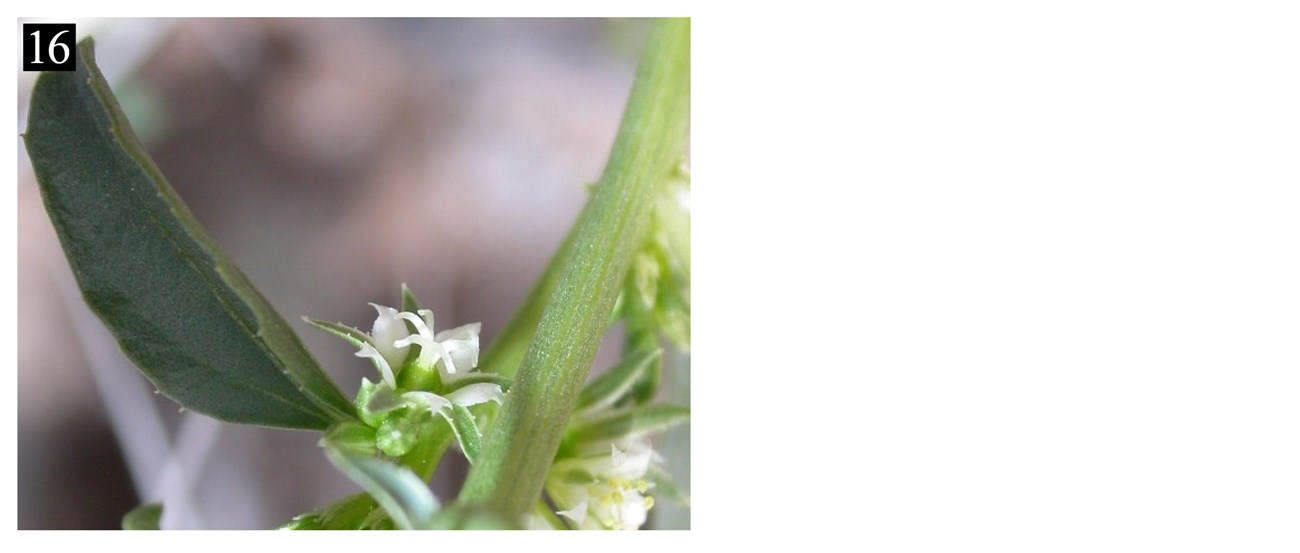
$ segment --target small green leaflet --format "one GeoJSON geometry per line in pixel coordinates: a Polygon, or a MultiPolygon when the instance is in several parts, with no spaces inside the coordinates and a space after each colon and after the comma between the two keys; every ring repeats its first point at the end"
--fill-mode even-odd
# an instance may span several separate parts
{"type": "Polygon", "coordinates": [[[482,435],[471,412],[464,406],[457,404],[453,404],[439,411],[449,422],[464,453],[467,460],[473,464],[481,449],[482,435]]]}
{"type": "Polygon", "coordinates": [[[577,412],[590,412],[614,405],[624,396],[661,355],[661,350],[657,348],[628,354],[617,365],[588,383],[580,393],[577,404],[577,412]]]}
{"type": "Polygon", "coordinates": [[[577,422],[566,433],[565,441],[571,443],[586,443],[627,438],[663,430],[675,425],[689,420],[689,408],[681,406],[662,404],[655,404],[611,412],[577,422]]]}
{"type": "Polygon", "coordinates": [[[326,456],[342,472],[369,493],[385,510],[396,526],[401,529],[428,529],[435,514],[441,505],[422,480],[408,469],[380,459],[349,453],[331,446],[326,445],[326,456]]]}

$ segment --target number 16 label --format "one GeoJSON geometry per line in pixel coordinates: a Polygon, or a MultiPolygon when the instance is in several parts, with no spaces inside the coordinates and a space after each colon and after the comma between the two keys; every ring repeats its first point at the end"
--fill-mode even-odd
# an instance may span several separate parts
{"type": "Polygon", "coordinates": [[[76,68],[75,43],[75,23],[40,23],[40,24],[23,24],[24,41],[23,46],[23,71],[74,71],[76,68]]]}

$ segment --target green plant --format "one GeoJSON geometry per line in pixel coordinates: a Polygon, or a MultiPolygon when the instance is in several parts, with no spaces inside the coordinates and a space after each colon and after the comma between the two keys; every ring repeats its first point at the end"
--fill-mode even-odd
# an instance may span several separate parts
{"type": "MultiPolygon", "coordinates": [[[[112,332],[125,353],[160,391],[186,408],[229,422],[321,432],[326,457],[366,492],[292,519],[285,529],[565,528],[637,528],[658,495],[685,500],[654,462],[646,435],[688,420],[687,407],[653,403],[661,373],[660,335],[689,350],[689,211],[677,200],[690,185],[686,159],[689,110],[689,20],[655,21],[610,159],[585,208],[523,306],[480,360],[477,323],[436,333],[434,316],[403,286],[399,308],[375,305],[378,315],[369,333],[342,324],[306,319],[310,324],[346,340],[377,367],[377,381],[364,380],[351,402],[324,373],[288,324],[211,239],[146,154],[95,64],[92,40],[79,44],[76,73],[43,72],[35,87],[25,140],[47,209],[86,302],[112,332]],[[456,502],[443,506],[425,484],[453,444],[474,465],[456,502]],[[614,368],[584,385],[599,342],[614,319],[626,323],[624,357],[614,368]]],[[[157,527],[161,506],[149,504],[126,515],[124,528],[157,527]]]]}

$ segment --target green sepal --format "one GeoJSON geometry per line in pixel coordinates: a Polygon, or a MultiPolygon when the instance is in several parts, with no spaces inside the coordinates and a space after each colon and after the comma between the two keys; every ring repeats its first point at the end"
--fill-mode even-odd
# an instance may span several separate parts
{"type": "Polygon", "coordinates": [[[398,529],[429,529],[434,515],[441,505],[422,480],[409,469],[380,459],[349,453],[333,447],[326,447],[326,455],[337,468],[366,491],[382,506],[398,529]]]}
{"type": "Polygon", "coordinates": [[[325,433],[318,443],[322,447],[328,447],[363,455],[376,455],[376,430],[362,423],[348,422],[334,424],[325,433]]]}
{"type": "Polygon", "coordinates": [[[418,363],[418,350],[422,347],[417,344],[412,344],[409,349],[414,350],[408,356],[407,360],[397,376],[398,387],[405,390],[431,391],[438,394],[442,387],[441,377],[436,368],[436,364],[425,366],[418,363]]]}
{"type": "MultiPolygon", "coordinates": [[[[303,316],[302,319],[311,326],[318,328],[344,340],[353,347],[360,348],[366,344],[377,346],[372,337],[356,328],[338,323],[331,323],[303,316]]],[[[382,380],[384,372],[380,359],[372,357],[370,360],[382,380]]],[[[400,367],[390,367],[391,370],[400,371],[400,367]]]]}
{"type": "Polygon", "coordinates": [[[332,423],[352,418],[348,401],[306,350],[290,326],[219,247],[166,180],[138,140],[95,61],[93,40],[86,38],[76,48],[75,72],[42,71],[32,91],[25,142],[45,207],[85,301],[115,337],[120,348],[158,390],[187,409],[230,422],[278,427],[323,430],[332,423]]]}
{"type": "Polygon", "coordinates": [[[579,413],[599,410],[617,404],[632,388],[647,370],[650,370],[661,357],[662,351],[658,348],[629,353],[614,367],[589,382],[580,393],[576,408],[579,413]]]}
{"type": "Polygon", "coordinates": [[[442,417],[432,417],[429,424],[421,425],[419,435],[414,446],[398,460],[402,465],[409,468],[426,481],[432,476],[445,453],[455,440],[454,432],[449,424],[442,417]]]}
{"type": "Polygon", "coordinates": [[[363,378],[355,403],[357,408],[357,413],[363,422],[372,427],[377,427],[387,418],[391,412],[404,406],[405,403],[392,387],[382,382],[377,384],[363,378]]]}
{"type": "Polygon", "coordinates": [[[449,407],[438,411],[450,424],[455,434],[458,443],[467,460],[473,465],[482,447],[482,435],[473,415],[467,407],[457,404],[453,404],[449,407]]]}
{"type": "Polygon", "coordinates": [[[123,518],[121,523],[123,530],[160,530],[160,524],[163,508],[162,504],[158,503],[151,503],[138,506],[127,513],[123,518]]]}
{"type": "Polygon", "coordinates": [[[393,457],[400,457],[407,454],[416,444],[419,428],[410,417],[396,416],[385,419],[375,431],[375,446],[386,455],[393,457]]]}
{"type": "Polygon", "coordinates": [[[687,407],[663,404],[654,404],[611,412],[575,422],[566,433],[565,441],[574,444],[616,440],[635,437],[649,433],[660,431],[689,420],[690,411],[687,407]]]}
{"type": "Polygon", "coordinates": [[[325,331],[344,340],[353,347],[359,348],[364,344],[376,345],[373,339],[366,333],[358,329],[339,323],[332,323],[311,318],[304,316],[302,320],[312,326],[325,331]]]}
{"type": "Polygon", "coordinates": [[[401,311],[416,313],[421,309],[419,302],[411,290],[410,290],[404,282],[401,286],[401,311]]]}

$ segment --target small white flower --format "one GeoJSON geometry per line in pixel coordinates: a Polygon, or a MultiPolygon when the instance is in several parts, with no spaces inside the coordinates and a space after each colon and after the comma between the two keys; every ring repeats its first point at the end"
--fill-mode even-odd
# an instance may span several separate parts
{"type": "Polygon", "coordinates": [[[558,507],[563,508],[556,513],[572,520],[582,529],[636,529],[645,523],[648,511],[654,506],[654,498],[644,495],[651,485],[644,479],[655,456],[649,442],[644,439],[621,444],[611,443],[609,455],[563,459],[556,462],[548,476],[547,491],[558,507]]]}
{"type": "MultiPolygon", "coordinates": [[[[480,322],[469,324],[435,334],[432,331],[434,320],[432,310],[422,309],[416,314],[372,303],[378,314],[369,336],[374,344],[363,343],[355,356],[371,359],[380,371],[383,382],[372,397],[393,399],[397,390],[396,376],[407,358],[411,344],[419,344],[421,351],[415,363],[425,367],[437,366],[444,384],[466,376],[478,363],[480,322]],[[407,325],[408,320],[416,327],[417,333],[411,334],[407,325]]],[[[470,406],[490,401],[501,402],[503,393],[500,385],[492,383],[475,383],[462,386],[444,396],[427,391],[407,391],[400,396],[409,404],[425,408],[436,414],[453,405],[470,406]]]]}

